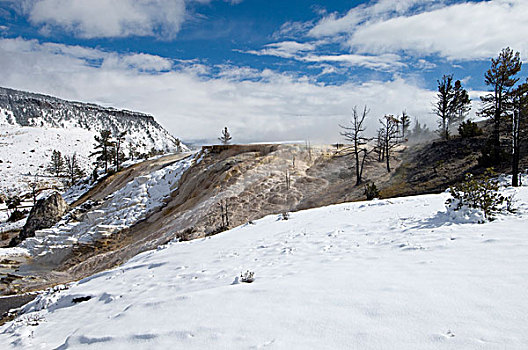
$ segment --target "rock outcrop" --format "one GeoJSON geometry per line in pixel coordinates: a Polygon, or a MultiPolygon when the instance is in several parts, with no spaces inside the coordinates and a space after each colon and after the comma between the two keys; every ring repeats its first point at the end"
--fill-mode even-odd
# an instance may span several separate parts
{"type": "Polygon", "coordinates": [[[39,199],[31,211],[26,223],[18,237],[15,237],[9,245],[14,246],[18,244],[26,238],[35,236],[35,231],[42,229],[49,228],[56,224],[69,209],[69,206],[58,192],[53,192],[52,194],[44,198],[39,199]]]}

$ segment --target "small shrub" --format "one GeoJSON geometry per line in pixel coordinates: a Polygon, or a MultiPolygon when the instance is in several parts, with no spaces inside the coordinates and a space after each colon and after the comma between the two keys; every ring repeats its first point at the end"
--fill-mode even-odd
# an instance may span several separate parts
{"type": "Polygon", "coordinates": [[[469,138],[479,136],[483,134],[483,130],[475,123],[471,121],[465,121],[467,122],[462,122],[458,128],[458,132],[461,137],[464,138],[469,138]]]}
{"type": "Polygon", "coordinates": [[[193,236],[196,231],[194,227],[190,227],[179,233],[178,236],[177,236],[181,242],[186,241],[190,241],[193,237],[193,236]]]}
{"type": "Polygon", "coordinates": [[[371,200],[375,198],[379,198],[380,196],[380,191],[379,191],[374,183],[370,184],[365,185],[365,189],[364,193],[367,199],[367,200],[371,200]]]}
{"type": "Polygon", "coordinates": [[[21,211],[17,209],[15,209],[11,214],[8,219],[7,221],[10,222],[15,222],[21,220],[26,216],[27,212],[28,211],[21,211]]]}
{"type": "Polygon", "coordinates": [[[241,273],[240,280],[241,282],[246,283],[252,283],[254,280],[254,272],[247,270],[244,274],[241,273]]]}
{"type": "Polygon", "coordinates": [[[496,150],[493,146],[491,140],[488,140],[485,145],[481,149],[481,155],[478,159],[478,163],[480,167],[490,167],[499,164],[503,163],[510,162],[511,158],[511,154],[504,149],[496,150]]]}
{"type": "Polygon", "coordinates": [[[465,181],[450,188],[451,198],[447,200],[446,204],[455,210],[459,210],[465,207],[481,210],[483,212],[485,219],[492,221],[495,215],[499,213],[504,209],[503,205],[507,199],[498,192],[499,188],[499,183],[497,179],[490,178],[492,174],[490,169],[482,179],[475,179],[472,174],[466,175],[465,181]]]}
{"type": "Polygon", "coordinates": [[[514,194],[511,195],[505,198],[506,206],[506,210],[511,213],[515,213],[517,210],[514,205],[515,203],[515,201],[514,194]]]}

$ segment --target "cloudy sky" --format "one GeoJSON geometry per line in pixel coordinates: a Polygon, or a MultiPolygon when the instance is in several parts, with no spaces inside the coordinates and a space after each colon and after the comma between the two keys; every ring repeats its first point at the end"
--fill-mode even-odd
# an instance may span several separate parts
{"type": "Polygon", "coordinates": [[[398,114],[405,110],[412,116],[434,126],[434,116],[430,113],[437,81],[443,74],[453,74],[465,84],[474,100],[474,111],[479,107],[478,97],[485,89],[483,75],[493,57],[507,45],[520,52],[525,61],[528,57],[528,1],[524,0],[373,0],[367,1],[302,0],[0,0],[0,86],[54,95],[60,97],[151,113],[174,135],[188,141],[216,139],[224,125],[229,127],[236,142],[294,140],[334,142],[339,140],[339,123],[346,123],[354,105],[370,107],[369,131],[374,134],[378,118],[385,114],[398,114]]]}

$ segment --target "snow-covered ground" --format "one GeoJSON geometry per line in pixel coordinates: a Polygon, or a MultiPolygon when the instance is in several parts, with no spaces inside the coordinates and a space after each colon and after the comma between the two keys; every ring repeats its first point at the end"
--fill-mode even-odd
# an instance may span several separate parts
{"type": "Polygon", "coordinates": [[[13,195],[23,192],[29,192],[29,183],[34,181],[37,174],[39,182],[45,187],[56,185],[63,187],[58,179],[51,177],[46,169],[50,161],[53,150],[59,150],[63,156],[70,156],[77,152],[81,167],[88,173],[92,166],[88,156],[93,150],[94,132],[79,128],[66,129],[52,128],[25,127],[0,123],[0,191],[13,195]]]}
{"type": "Polygon", "coordinates": [[[517,214],[501,215],[495,221],[482,224],[455,222],[445,210],[446,193],[339,205],[293,213],[288,220],[281,220],[281,216],[271,216],[206,239],[170,244],[157,250],[142,253],[120,267],[71,284],[67,290],[56,289],[43,294],[25,307],[25,314],[0,328],[0,347],[20,349],[84,348],[127,349],[228,349],[251,348],[327,349],[526,349],[528,342],[528,239],[526,227],[528,215],[528,187],[505,190],[517,194],[517,214]],[[255,282],[241,284],[237,276],[248,270],[255,272],[255,282]]]}
{"type": "Polygon", "coordinates": [[[122,188],[114,193],[99,206],[94,207],[83,214],[82,220],[78,221],[67,216],[51,228],[35,231],[35,237],[27,238],[18,247],[27,249],[27,255],[32,256],[48,257],[54,261],[62,258],[61,250],[65,255],[71,246],[78,243],[88,244],[96,240],[129,227],[145,217],[151,211],[162,204],[164,199],[174,190],[181,176],[194,160],[194,155],[189,156],[166,167],[147,175],[136,177],[122,188]]]}
{"type": "MultiPolygon", "coordinates": [[[[0,193],[6,193],[10,195],[18,195],[29,191],[29,184],[35,181],[35,174],[42,188],[56,187],[63,188],[61,180],[56,178],[47,170],[54,150],[60,151],[63,156],[71,156],[76,152],[81,169],[89,176],[93,170],[93,164],[94,159],[89,157],[94,150],[94,137],[99,133],[95,131],[73,126],[66,128],[38,127],[21,126],[17,124],[13,125],[9,124],[10,116],[8,111],[0,109],[0,193]]],[[[144,135],[137,131],[131,131],[126,137],[124,148],[125,154],[129,155],[128,144],[136,144],[136,151],[144,153],[150,151],[153,146],[165,149],[170,142],[163,139],[159,139],[159,144],[149,143],[143,139],[144,135]]],[[[184,151],[188,150],[186,146],[182,145],[184,151]]]]}

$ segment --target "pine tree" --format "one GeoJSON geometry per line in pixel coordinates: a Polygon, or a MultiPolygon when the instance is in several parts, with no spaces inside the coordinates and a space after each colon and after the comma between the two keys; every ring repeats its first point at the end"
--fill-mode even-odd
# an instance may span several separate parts
{"type": "Polygon", "coordinates": [[[449,122],[450,126],[452,125],[459,124],[464,121],[468,114],[471,108],[471,101],[468,94],[467,90],[462,87],[460,80],[457,80],[454,85],[453,91],[453,95],[452,99],[450,103],[450,114],[449,122]]]}
{"type": "Polygon", "coordinates": [[[518,86],[513,92],[513,104],[512,127],[512,186],[516,187],[520,185],[519,180],[519,166],[521,146],[522,141],[524,141],[527,135],[528,129],[528,122],[527,118],[528,112],[528,80],[527,82],[518,86]]]}
{"type": "Polygon", "coordinates": [[[6,203],[6,204],[8,211],[11,210],[11,213],[9,214],[10,218],[17,210],[18,212],[18,208],[21,204],[21,199],[19,196],[15,195],[16,196],[9,197],[7,198],[6,203]]]}
{"type": "Polygon", "coordinates": [[[402,115],[399,120],[399,124],[401,124],[401,135],[403,140],[405,140],[405,135],[406,135],[411,123],[410,118],[406,111],[404,111],[403,110],[402,115]]]}
{"type": "Polygon", "coordinates": [[[439,132],[442,138],[446,140],[449,139],[449,122],[451,103],[454,94],[453,79],[453,75],[443,75],[442,79],[437,81],[438,85],[437,101],[433,106],[433,112],[440,118],[439,125],[439,132]]]}
{"type": "Polygon", "coordinates": [[[450,131],[452,126],[458,124],[463,121],[470,109],[470,102],[469,95],[466,90],[462,87],[462,83],[458,80],[453,83],[453,75],[444,75],[441,80],[437,81],[438,87],[437,101],[433,106],[433,112],[440,118],[439,125],[439,131],[440,135],[443,139],[448,140],[450,136],[450,131]]]}
{"type": "Polygon", "coordinates": [[[125,139],[126,131],[122,131],[124,132],[117,132],[117,134],[115,134],[115,141],[113,142],[114,154],[114,164],[116,171],[116,172],[120,170],[120,166],[121,164],[124,160],[125,156],[122,150],[122,143],[123,143],[125,139]]]}
{"type": "Polygon", "coordinates": [[[52,157],[51,155],[51,160],[47,168],[48,171],[52,174],[57,177],[61,176],[64,171],[64,161],[61,152],[57,150],[53,150],[52,157]]]}
{"type": "Polygon", "coordinates": [[[108,130],[102,130],[99,135],[94,136],[96,143],[94,146],[95,151],[90,154],[90,157],[97,156],[96,161],[97,162],[104,165],[105,173],[109,172],[108,171],[108,164],[111,159],[111,148],[113,148],[111,137],[111,132],[108,130]]]}
{"type": "Polygon", "coordinates": [[[218,138],[222,143],[223,144],[225,145],[229,144],[232,138],[229,132],[227,127],[226,126],[222,132],[222,136],[218,138]]]}
{"type": "Polygon", "coordinates": [[[129,158],[132,160],[134,160],[134,157],[136,157],[136,147],[131,143],[133,142],[129,142],[128,145],[129,154],[129,158]]]}
{"type": "Polygon", "coordinates": [[[181,140],[178,138],[176,138],[175,141],[176,151],[179,152],[177,153],[182,152],[182,147],[181,140]]]}
{"type": "Polygon", "coordinates": [[[82,175],[83,177],[83,172],[80,167],[79,165],[78,158],[76,153],[73,153],[73,155],[64,157],[66,166],[66,170],[68,177],[70,181],[70,186],[73,186],[82,175]]]}
{"type": "Polygon", "coordinates": [[[483,106],[480,112],[481,115],[489,118],[493,126],[493,131],[491,141],[492,148],[490,156],[491,160],[495,165],[501,162],[501,144],[500,140],[501,130],[504,124],[504,120],[507,116],[508,111],[511,107],[512,101],[512,89],[519,79],[515,77],[520,71],[522,66],[519,52],[514,53],[508,46],[500,52],[498,57],[491,60],[491,67],[485,74],[485,82],[491,89],[490,93],[481,98],[483,106]]]}

